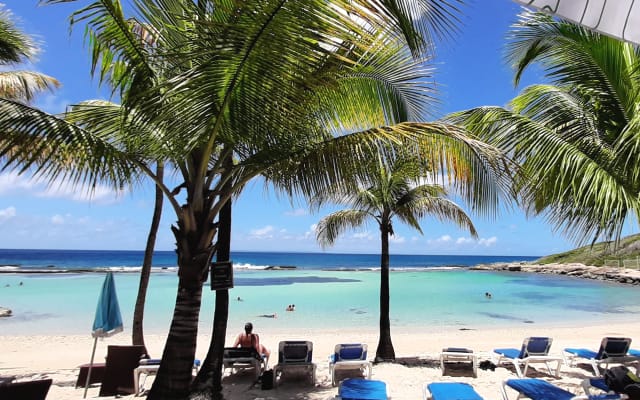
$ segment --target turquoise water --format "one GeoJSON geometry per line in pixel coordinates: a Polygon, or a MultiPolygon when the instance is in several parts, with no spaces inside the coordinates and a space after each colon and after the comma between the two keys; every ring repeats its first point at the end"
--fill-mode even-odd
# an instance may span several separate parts
{"type": "MultiPolygon", "coordinates": [[[[393,329],[397,331],[419,327],[441,327],[474,328],[482,326],[505,326],[526,324],[597,323],[637,319],[640,314],[637,287],[554,275],[476,271],[465,269],[426,269],[391,272],[391,316],[393,329]],[[486,291],[493,293],[490,300],[483,295],[486,291]]],[[[230,325],[240,326],[247,320],[259,320],[263,328],[311,329],[377,327],[378,320],[379,271],[299,270],[247,270],[235,270],[235,287],[230,290],[230,325]],[[287,304],[296,304],[296,312],[284,312],[287,304]],[[278,319],[258,317],[278,312],[278,319]]],[[[0,335],[30,334],[37,332],[63,334],[83,334],[90,331],[100,289],[104,278],[104,273],[70,274],[9,274],[0,274],[0,305],[13,310],[14,317],[0,319],[0,335]]],[[[145,315],[145,332],[164,334],[168,329],[175,299],[177,280],[175,272],[152,273],[145,315]]],[[[139,279],[136,273],[119,273],[114,276],[126,331],[130,327],[139,279]]],[[[215,294],[206,285],[200,321],[203,332],[210,331],[215,294]]]]}

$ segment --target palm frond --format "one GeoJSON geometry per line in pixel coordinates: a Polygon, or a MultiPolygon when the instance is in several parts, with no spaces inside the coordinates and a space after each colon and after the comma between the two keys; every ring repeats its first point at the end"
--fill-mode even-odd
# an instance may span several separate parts
{"type": "Polygon", "coordinates": [[[448,199],[438,196],[415,196],[411,201],[396,209],[396,214],[400,220],[410,225],[422,233],[421,229],[417,223],[418,220],[423,219],[429,216],[433,216],[441,222],[445,223],[452,222],[462,229],[466,229],[472,237],[477,238],[478,234],[476,229],[471,219],[459,205],[448,199]]]}
{"type": "Polygon", "coordinates": [[[341,210],[324,217],[318,224],[316,230],[316,238],[321,247],[325,248],[333,244],[338,237],[347,230],[362,226],[366,219],[370,217],[369,213],[359,210],[341,210]]]}
{"type": "Polygon", "coordinates": [[[572,239],[579,241],[599,235],[609,238],[617,233],[628,215],[628,210],[637,208],[638,183],[622,172],[621,164],[607,148],[597,150],[570,136],[566,137],[542,124],[516,113],[497,107],[484,107],[454,114],[449,120],[461,125],[509,153],[521,164],[520,174],[516,180],[516,186],[527,210],[533,214],[543,213],[550,222],[572,239]]]}
{"type": "Polygon", "coordinates": [[[35,175],[50,181],[62,178],[76,184],[90,186],[103,182],[118,188],[131,182],[132,177],[136,177],[135,166],[127,155],[108,142],[108,138],[101,138],[77,127],[57,117],[35,109],[20,103],[0,98],[0,131],[4,132],[0,145],[0,155],[4,162],[3,168],[17,169],[21,172],[29,170],[35,175]]]}
{"type": "Polygon", "coordinates": [[[28,35],[21,31],[15,22],[15,18],[11,12],[3,7],[5,6],[0,3],[0,65],[15,64],[20,63],[33,58],[38,52],[38,48],[32,38],[28,35]]]}
{"type": "Polygon", "coordinates": [[[0,71],[0,96],[12,100],[23,102],[31,102],[37,93],[47,90],[52,91],[61,85],[55,78],[35,72],[27,71],[16,71],[4,72],[0,71]]]}

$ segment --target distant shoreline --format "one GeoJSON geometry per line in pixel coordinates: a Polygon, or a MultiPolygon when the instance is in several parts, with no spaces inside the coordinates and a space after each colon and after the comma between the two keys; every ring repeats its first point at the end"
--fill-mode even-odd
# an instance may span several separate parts
{"type": "Polygon", "coordinates": [[[615,267],[602,267],[590,266],[578,263],[558,264],[560,263],[542,264],[533,264],[525,262],[517,262],[507,263],[497,262],[499,263],[481,264],[468,268],[474,270],[517,272],[535,273],[544,274],[553,274],[571,276],[588,279],[612,282],[631,285],[640,285],[640,270],[615,267]]]}

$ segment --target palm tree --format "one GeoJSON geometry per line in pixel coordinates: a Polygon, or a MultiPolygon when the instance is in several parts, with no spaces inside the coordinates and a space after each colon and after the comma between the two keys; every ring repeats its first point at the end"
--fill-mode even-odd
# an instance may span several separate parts
{"type": "Polygon", "coordinates": [[[482,107],[453,114],[447,120],[466,127],[488,142],[505,150],[522,166],[516,185],[529,214],[543,214],[558,229],[577,242],[619,239],[624,224],[639,216],[640,173],[639,152],[640,134],[640,49],[636,46],[596,33],[574,24],[555,20],[544,14],[523,13],[511,34],[507,49],[508,59],[514,68],[516,85],[526,69],[533,65],[540,65],[550,83],[529,86],[510,102],[509,107],[482,107]]]}
{"type": "Polygon", "coordinates": [[[431,215],[442,221],[453,221],[460,227],[468,229],[471,235],[477,238],[477,233],[472,222],[465,212],[453,202],[445,198],[447,193],[443,187],[435,184],[423,183],[427,172],[422,163],[416,159],[404,159],[400,158],[388,167],[381,163],[372,165],[370,180],[356,191],[343,191],[338,189],[318,195],[315,200],[317,205],[332,202],[348,205],[352,208],[335,212],[323,218],[319,223],[316,230],[316,237],[322,247],[332,246],[345,231],[359,227],[373,220],[380,230],[381,250],[380,316],[379,321],[380,334],[376,354],[376,361],[395,361],[395,354],[391,338],[390,326],[389,287],[389,237],[394,235],[393,224],[394,219],[402,221],[422,234],[419,221],[427,216],[431,215]]]}
{"type": "MultiPolygon", "coordinates": [[[[413,19],[422,8],[433,11],[437,21],[450,6],[447,2],[420,1],[236,2],[165,0],[160,8],[153,0],[135,2],[135,14],[146,20],[131,23],[117,0],[99,0],[74,14],[73,21],[87,23],[95,72],[121,96],[121,107],[87,103],[72,108],[62,119],[21,108],[16,103],[0,101],[0,129],[11,127],[14,142],[62,144],[61,149],[74,152],[75,157],[65,159],[76,167],[74,178],[91,180],[134,175],[133,170],[153,178],[174,211],[178,222],[172,227],[176,242],[179,280],[174,314],[158,374],[148,398],[185,398],[188,394],[195,351],[202,290],[213,255],[225,245],[215,240],[224,221],[221,212],[249,180],[261,173],[290,195],[318,192],[334,181],[364,175],[360,162],[380,152],[383,162],[399,147],[428,157],[436,172],[451,175],[479,207],[493,208],[500,188],[495,178],[500,173],[499,152],[465,136],[462,130],[442,124],[426,123],[387,124],[390,115],[401,115],[405,121],[421,115],[431,93],[421,84],[426,72],[419,68],[421,60],[409,57],[407,46],[417,55],[429,50],[420,33],[428,19],[413,19]],[[163,159],[184,181],[169,189],[150,165],[163,159]],[[133,27],[139,24],[152,27],[153,47],[141,42],[133,27]]],[[[53,158],[36,164],[51,175],[61,171],[53,158]]],[[[215,346],[223,345],[227,320],[214,328],[215,346]]],[[[222,291],[220,309],[226,308],[222,291]]]]}
{"type": "MultiPolygon", "coordinates": [[[[33,59],[38,54],[38,48],[32,38],[20,30],[13,21],[13,15],[0,4],[0,65],[6,65],[19,64],[33,59]]],[[[0,97],[17,101],[26,102],[32,101],[36,93],[46,90],[52,90],[61,84],[55,79],[40,73],[29,71],[0,71],[0,97]]]]}

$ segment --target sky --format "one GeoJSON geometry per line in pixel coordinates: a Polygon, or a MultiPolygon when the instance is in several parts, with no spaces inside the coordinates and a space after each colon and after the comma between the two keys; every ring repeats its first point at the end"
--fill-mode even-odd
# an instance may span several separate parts
{"type": "MultiPolygon", "coordinates": [[[[59,182],[49,185],[9,171],[0,172],[0,247],[19,249],[77,249],[144,250],[153,208],[153,186],[148,183],[117,193],[106,187],[97,187],[92,196],[59,182]]],[[[510,25],[515,22],[522,7],[509,0],[476,0],[465,2],[459,33],[452,40],[439,44],[434,62],[435,76],[440,104],[436,116],[483,105],[503,106],[526,85],[543,81],[536,71],[526,74],[520,87],[513,87],[511,70],[503,61],[504,39],[510,25]]],[[[249,184],[233,206],[232,251],[274,251],[356,253],[380,253],[379,229],[372,224],[345,234],[331,248],[323,249],[316,243],[314,229],[322,217],[343,207],[326,207],[312,214],[303,202],[275,193],[258,181],[249,184]]],[[[452,224],[443,224],[431,218],[421,220],[422,234],[398,222],[394,224],[395,235],[390,242],[391,254],[434,254],[539,256],[568,250],[576,246],[552,228],[542,217],[526,217],[521,210],[505,207],[496,218],[490,219],[469,213],[480,237],[476,240],[452,224]]],[[[42,49],[36,61],[21,68],[33,70],[55,77],[63,84],[57,91],[40,95],[33,105],[50,113],[60,113],[67,105],[89,99],[109,99],[109,90],[100,87],[90,75],[89,54],[84,42],[82,26],[69,33],[69,16],[87,1],[44,6],[38,6],[38,0],[0,0],[13,14],[22,30],[36,37],[42,49]]],[[[176,218],[172,208],[165,207],[156,245],[157,250],[173,250],[175,241],[170,229],[176,218]]]]}

